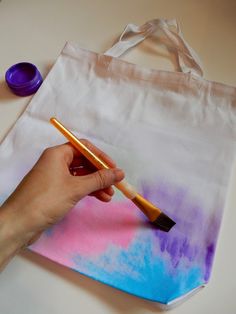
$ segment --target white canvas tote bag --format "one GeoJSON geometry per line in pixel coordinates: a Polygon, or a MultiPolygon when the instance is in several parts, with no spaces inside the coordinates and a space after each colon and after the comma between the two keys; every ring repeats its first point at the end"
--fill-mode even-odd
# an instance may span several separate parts
{"type": "Polygon", "coordinates": [[[104,54],[88,51],[74,44],[67,43],[41,87],[15,125],[0,146],[0,197],[3,202],[34,164],[45,148],[66,141],[48,122],[53,115],[79,137],[87,138],[111,156],[126,173],[126,178],[149,200],[158,206],[177,223],[167,234],[150,226],[146,218],[132,203],[117,192],[111,204],[105,204],[88,197],[79,202],[61,222],[45,233],[30,249],[61,264],[102,282],[140,297],[167,305],[173,304],[206,284],[209,279],[231,170],[235,154],[236,132],[236,88],[205,80],[197,56],[184,40],[176,21],[161,20],[157,19],[149,22],[140,27],[132,24],[128,25],[118,42],[104,54]],[[117,57],[149,36],[154,36],[156,31],[160,31],[168,46],[176,54],[181,72],[160,71],[146,68],[123,61],[117,57]]]}

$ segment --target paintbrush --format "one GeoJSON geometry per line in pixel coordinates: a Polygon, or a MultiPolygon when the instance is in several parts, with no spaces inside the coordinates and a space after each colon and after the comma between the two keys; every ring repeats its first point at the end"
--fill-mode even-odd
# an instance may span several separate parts
{"type": "MultiPolygon", "coordinates": [[[[125,180],[123,180],[120,182],[115,184],[115,186],[143,212],[153,224],[161,230],[168,232],[176,223],[171,219],[158,208],[151,203],[143,197],[138,193],[136,192],[135,188],[131,185],[125,180]]],[[[68,140],[80,153],[84,156],[98,169],[109,169],[110,167],[102,160],[91,151],[74,135],[60,123],[57,119],[53,117],[50,121],[68,140]]]]}

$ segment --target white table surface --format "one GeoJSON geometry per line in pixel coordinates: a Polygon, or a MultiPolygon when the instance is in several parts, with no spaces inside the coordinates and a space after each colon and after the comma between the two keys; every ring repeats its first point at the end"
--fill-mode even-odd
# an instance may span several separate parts
{"type": "MultiPolygon", "coordinates": [[[[30,97],[21,98],[13,95],[5,86],[4,75],[8,67],[20,61],[28,61],[36,64],[45,77],[66,41],[78,42],[82,47],[99,52],[106,51],[127,23],[141,24],[148,20],[159,17],[168,18],[175,18],[179,21],[186,39],[197,52],[203,61],[206,79],[217,81],[236,86],[236,0],[103,0],[1,0],[0,6],[0,139],[3,138],[30,101],[30,97]]],[[[107,313],[153,313],[159,311],[148,302],[121,292],[85,277],[30,252],[24,252],[13,259],[0,276],[0,314],[38,314],[107,313]]],[[[214,313],[236,314],[236,251],[235,247],[236,231],[236,195],[234,194],[236,186],[236,166],[233,173],[211,279],[208,286],[183,304],[171,311],[174,314],[214,313]]],[[[152,68],[172,70],[175,69],[160,46],[156,55],[149,53],[144,43],[124,57],[125,59],[152,68]]]]}

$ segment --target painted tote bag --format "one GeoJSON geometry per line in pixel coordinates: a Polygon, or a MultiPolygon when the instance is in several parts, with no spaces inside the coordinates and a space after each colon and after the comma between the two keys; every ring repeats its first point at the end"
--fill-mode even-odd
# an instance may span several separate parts
{"type": "Polygon", "coordinates": [[[127,180],[137,187],[138,191],[163,210],[177,223],[167,234],[150,226],[144,215],[118,192],[110,205],[88,197],[78,203],[62,221],[44,233],[30,249],[50,259],[97,280],[137,296],[169,306],[205,285],[209,280],[231,169],[235,155],[236,131],[236,88],[204,80],[198,58],[185,41],[176,22],[156,19],[141,26],[128,25],[117,43],[103,55],[82,49],[77,45],[67,43],[41,87],[15,125],[0,146],[0,194],[2,201],[11,193],[23,177],[31,168],[45,148],[66,141],[49,123],[50,117],[54,116],[79,137],[87,138],[110,155],[126,173],[127,180]],[[123,61],[117,57],[149,36],[159,30],[167,44],[175,52],[181,72],[156,71],[123,61]]]}

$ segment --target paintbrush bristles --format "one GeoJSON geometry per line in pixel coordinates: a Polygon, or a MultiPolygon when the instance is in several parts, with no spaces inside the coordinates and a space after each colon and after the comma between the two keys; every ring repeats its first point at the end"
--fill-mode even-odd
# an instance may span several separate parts
{"type": "Polygon", "coordinates": [[[152,222],[152,224],[153,224],[159,228],[161,230],[167,232],[176,224],[174,221],[165,214],[162,212],[155,221],[152,222]]]}
{"type": "Polygon", "coordinates": [[[167,232],[175,225],[175,222],[161,211],[160,209],[147,200],[139,194],[138,193],[134,199],[132,199],[132,200],[137,207],[148,217],[151,222],[161,230],[167,232]]]}

